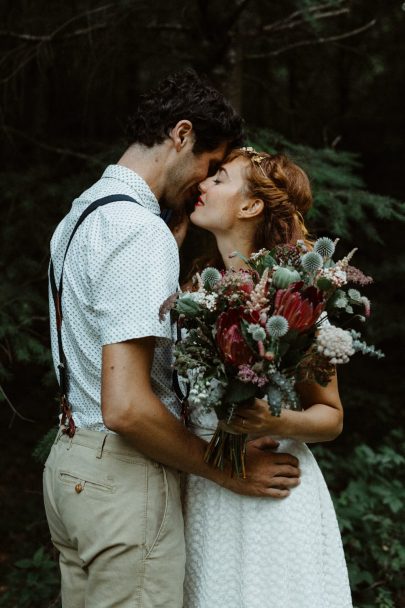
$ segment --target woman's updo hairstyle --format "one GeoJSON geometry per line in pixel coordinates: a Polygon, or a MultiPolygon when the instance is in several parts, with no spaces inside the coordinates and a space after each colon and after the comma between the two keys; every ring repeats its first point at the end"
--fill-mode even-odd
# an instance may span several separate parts
{"type": "Polygon", "coordinates": [[[270,249],[277,245],[286,244],[295,244],[299,238],[309,243],[308,232],[302,216],[310,209],[312,202],[312,194],[309,179],[304,171],[283,154],[271,154],[263,152],[257,152],[252,148],[241,148],[231,152],[224,162],[227,163],[239,157],[245,158],[250,161],[245,175],[246,185],[246,194],[253,198],[258,198],[264,202],[263,220],[259,222],[254,239],[253,251],[257,251],[263,248],[270,249]]]}
{"type": "MultiPolygon", "coordinates": [[[[261,199],[264,204],[264,211],[257,226],[253,244],[252,253],[264,248],[270,250],[277,245],[294,244],[301,238],[310,248],[312,244],[302,216],[310,209],[312,203],[312,196],[309,179],[304,171],[283,154],[270,154],[263,152],[257,152],[252,148],[240,148],[230,152],[222,164],[230,162],[237,158],[245,158],[249,161],[245,174],[245,194],[250,197],[261,199]]],[[[222,258],[216,244],[212,243],[213,251],[210,255],[200,257],[195,260],[190,272],[187,276],[187,280],[207,266],[213,266],[220,269],[225,269],[222,258]]],[[[191,283],[186,287],[190,288],[191,283]]]]}

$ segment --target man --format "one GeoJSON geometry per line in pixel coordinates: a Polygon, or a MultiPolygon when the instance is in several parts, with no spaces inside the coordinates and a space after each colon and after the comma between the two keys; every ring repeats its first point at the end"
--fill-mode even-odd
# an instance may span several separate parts
{"type": "Polygon", "coordinates": [[[75,200],[71,210],[58,226],[52,238],[51,252],[57,285],[63,268],[62,312],[51,304],[51,324],[53,355],[56,369],[61,362],[55,322],[61,323],[61,340],[69,374],[69,408],[65,407],[69,433],[59,432],[44,471],[44,501],[53,542],[60,553],[63,608],[151,607],[181,608],[185,556],[179,484],[180,471],[203,476],[242,494],[282,497],[298,483],[297,460],[291,456],[270,453],[251,445],[249,455],[250,468],[247,481],[238,480],[204,463],[205,442],[188,431],[179,419],[178,405],[171,387],[171,364],[172,330],[169,319],[160,324],[158,312],[162,303],[177,287],[179,269],[178,248],[171,232],[160,216],[161,207],[180,212],[196,191],[196,186],[221,162],[228,149],[239,144],[242,134],[241,120],[222,96],[189,71],[165,79],[154,91],[142,97],[131,125],[131,144],[117,164],[108,167],[99,181],[75,200]],[[66,248],[79,216],[95,201],[107,195],[120,195],[124,199],[99,207],[88,216],[74,235],[64,264],[66,248]]]}

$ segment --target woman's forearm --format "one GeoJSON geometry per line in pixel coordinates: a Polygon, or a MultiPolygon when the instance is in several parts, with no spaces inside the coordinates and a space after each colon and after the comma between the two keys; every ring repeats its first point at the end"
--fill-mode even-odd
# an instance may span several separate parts
{"type": "Polygon", "coordinates": [[[239,432],[257,436],[271,435],[286,438],[290,438],[309,443],[329,441],[333,440],[341,433],[343,426],[343,410],[340,403],[328,405],[324,403],[315,403],[301,411],[282,409],[280,417],[272,416],[267,400],[255,399],[254,404],[249,407],[238,408],[230,424],[233,430],[239,432]]]}
{"type": "Polygon", "coordinates": [[[269,413],[269,422],[267,434],[272,434],[286,438],[290,438],[309,443],[330,441],[339,436],[343,428],[343,411],[324,404],[313,404],[308,409],[301,411],[289,410],[283,409],[280,417],[276,418],[269,413]]]}

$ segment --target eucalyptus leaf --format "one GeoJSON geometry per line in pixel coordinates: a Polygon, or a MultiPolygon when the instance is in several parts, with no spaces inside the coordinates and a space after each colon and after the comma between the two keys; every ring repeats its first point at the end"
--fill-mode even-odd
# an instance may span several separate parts
{"type": "Polygon", "coordinates": [[[231,380],[226,390],[224,401],[227,403],[239,403],[246,400],[250,399],[256,395],[256,387],[253,385],[244,383],[236,378],[231,380]]]}

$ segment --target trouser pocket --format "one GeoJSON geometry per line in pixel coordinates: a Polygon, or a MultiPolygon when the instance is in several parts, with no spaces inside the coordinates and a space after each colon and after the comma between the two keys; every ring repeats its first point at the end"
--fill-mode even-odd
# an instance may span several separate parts
{"type": "Polygon", "coordinates": [[[147,472],[148,478],[147,507],[146,508],[146,559],[150,556],[158,543],[164,531],[168,514],[168,508],[169,494],[167,474],[165,467],[157,463],[149,463],[147,472]]]}

